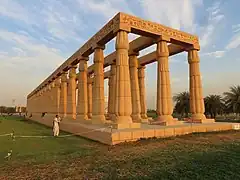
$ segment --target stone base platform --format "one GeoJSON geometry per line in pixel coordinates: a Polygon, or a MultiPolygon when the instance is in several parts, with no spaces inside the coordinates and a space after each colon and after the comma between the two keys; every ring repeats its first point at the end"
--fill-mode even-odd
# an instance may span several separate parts
{"type": "MultiPolygon", "coordinates": [[[[124,142],[136,141],[143,138],[152,138],[154,137],[159,138],[163,138],[188,134],[196,132],[204,132],[223,131],[235,129],[235,130],[240,129],[240,123],[217,123],[219,122],[205,124],[201,124],[183,123],[179,125],[167,126],[154,125],[146,124],[140,124],[140,127],[128,129],[115,129],[111,126],[107,124],[103,125],[96,125],[83,123],[83,121],[75,120],[63,120],[60,124],[60,129],[64,131],[72,133],[89,139],[101,142],[101,143],[109,145],[113,145],[118,144],[124,142]]],[[[45,118],[41,119],[41,118],[36,119],[36,118],[29,119],[45,125],[52,127],[52,119],[45,118]]]]}
{"type": "Polygon", "coordinates": [[[192,123],[200,123],[204,124],[213,123],[215,122],[215,119],[191,119],[191,118],[187,120],[187,122],[192,123]]]}

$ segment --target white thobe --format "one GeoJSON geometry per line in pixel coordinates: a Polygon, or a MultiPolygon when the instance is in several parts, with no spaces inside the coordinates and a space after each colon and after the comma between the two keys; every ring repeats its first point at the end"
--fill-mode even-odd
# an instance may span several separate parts
{"type": "Polygon", "coordinates": [[[53,123],[53,132],[54,136],[58,136],[59,134],[59,127],[60,119],[55,117],[53,123]]]}

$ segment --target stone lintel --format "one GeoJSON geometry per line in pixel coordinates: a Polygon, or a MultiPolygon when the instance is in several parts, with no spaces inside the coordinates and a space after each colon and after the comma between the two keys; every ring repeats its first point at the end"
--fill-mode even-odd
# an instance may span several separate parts
{"type": "Polygon", "coordinates": [[[143,35],[147,33],[154,35],[164,35],[168,36],[172,39],[176,40],[177,41],[184,42],[190,44],[194,44],[199,42],[197,36],[181,31],[162,25],[157,23],[146,20],[127,14],[121,12],[119,18],[120,16],[120,24],[124,24],[124,26],[128,26],[127,25],[131,28],[131,31],[138,32],[139,35],[143,35]]]}

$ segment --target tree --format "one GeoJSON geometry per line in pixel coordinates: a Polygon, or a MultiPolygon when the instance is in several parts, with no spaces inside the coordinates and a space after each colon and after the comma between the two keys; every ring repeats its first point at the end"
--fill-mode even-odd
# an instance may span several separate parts
{"type": "Polygon", "coordinates": [[[6,113],[6,107],[4,106],[0,106],[0,114],[6,113]]]}
{"type": "Polygon", "coordinates": [[[223,111],[224,107],[224,102],[221,96],[219,95],[208,95],[208,96],[204,98],[205,108],[205,112],[206,114],[210,114],[211,118],[214,118],[215,119],[217,114],[219,114],[223,111]]]}
{"type": "Polygon", "coordinates": [[[190,97],[189,92],[185,91],[186,92],[182,92],[177,94],[173,97],[173,101],[174,100],[176,104],[175,105],[174,111],[182,115],[180,116],[183,117],[185,113],[185,117],[188,117],[188,115],[190,111],[190,97]]]}
{"type": "Polygon", "coordinates": [[[240,87],[239,85],[237,86],[231,86],[229,90],[229,92],[225,92],[223,93],[225,97],[224,97],[226,104],[227,108],[232,109],[230,110],[234,113],[236,113],[236,117],[239,113],[240,115],[240,87]]]}

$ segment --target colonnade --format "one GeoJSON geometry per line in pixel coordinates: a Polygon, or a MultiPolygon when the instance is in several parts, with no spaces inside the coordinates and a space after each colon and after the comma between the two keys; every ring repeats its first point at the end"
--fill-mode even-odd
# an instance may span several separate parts
{"type": "MultiPolygon", "coordinates": [[[[117,32],[116,43],[116,59],[110,66],[108,105],[108,113],[105,117],[104,102],[104,46],[98,44],[94,46],[94,70],[93,75],[88,73],[88,69],[87,65],[88,57],[78,57],[78,64],[79,72],[77,77],[76,71],[77,65],[68,66],[68,72],[64,71],[57,77],[42,88],[28,99],[28,113],[39,113],[46,112],[49,114],[58,114],[62,117],[71,120],[75,119],[96,124],[112,123],[117,128],[130,128],[139,127],[140,123],[150,121],[147,115],[146,100],[145,73],[145,66],[140,64],[138,60],[139,52],[129,52],[128,32],[121,30],[117,32]],[[78,88],[78,100],[76,103],[76,88],[78,88]]],[[[181,123],[172,117],[173,109],[169,67],[169,51],[167,43],[171,40],[162,36],[156,40],[157,47],[156,51],[157,71],[157,95],[156,108],[157,116],[155,124],[166,125],[171,125],[181,123]]],[[[190,83],[190,106],[193,122],[206,119],[204,115],[204,105],[202,91],[202,85],[200,76],[198,50],[191,48],[187,50],[188,56],[190,83]]]]}

